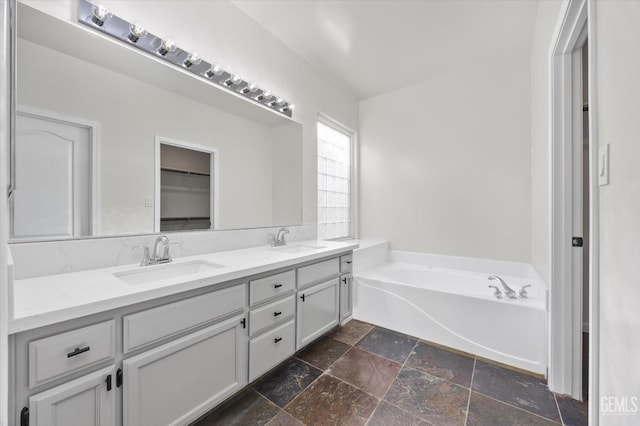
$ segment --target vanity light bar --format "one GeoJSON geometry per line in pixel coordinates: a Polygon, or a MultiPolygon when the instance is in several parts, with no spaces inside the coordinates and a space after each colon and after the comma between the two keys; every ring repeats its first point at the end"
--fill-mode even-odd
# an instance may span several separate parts
{"type": "Polygon", "coordinates": [[[238,94],[252,101],[265,106],[286,116],[291,117],[295,106],[281,98],[273,95],[269,90],[260,88],[256,84],[245,81],[235,74],[224,70],[219,64],[210,63],[200,58],[195,51],[187,51],[179,48],[170,37],[160,37],[150,33],[138,22],[128,22],[111,13],[102,5],[86,0],[79,0],[79,22],[103,33],[122,41],[143,51],[192,73],[205,80],[227,90],[238,94]]]}

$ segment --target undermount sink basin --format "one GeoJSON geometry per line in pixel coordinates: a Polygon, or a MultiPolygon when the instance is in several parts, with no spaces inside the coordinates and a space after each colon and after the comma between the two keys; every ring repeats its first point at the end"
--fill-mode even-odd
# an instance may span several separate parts
{"type": "Polygon", "coordinates": [[[196,274],[207,273],[225,266],[199,260],[181,263],[172,263],[149,266],[143,266],[130,270],[112,274],[124,282],[132,285],[148,283],[172,278],[185,277],[196,274]]]}
{"type": "Polygon", "coordinates": [[[324,246],[308,245],[284,245],[286,246],[274,247],[270,248],[270,250],[278,251],[282,252],[291,253],[299,253],[308,251],[317,250],[325,248],[324,246]]]}

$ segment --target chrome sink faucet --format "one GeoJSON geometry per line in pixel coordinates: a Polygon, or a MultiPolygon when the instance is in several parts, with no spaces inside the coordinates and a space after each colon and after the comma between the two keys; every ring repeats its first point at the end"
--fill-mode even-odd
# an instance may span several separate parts
{"type": "Polygon", "coordinates": [[[154,251],[154,255],[152,259],[152,263],[168,263],[172,261],[169,251],[169,241],[168,236],[162,235],[156,238],[153,253],[154,251]]]}
{"type": "Polygon", "coordinates": [[[290,232],[287,227],[283,227],[278,230],[278,231],[276,235],[270,234],[271,235],[273,239],[271,245],[272,246],[276,247],[277,246],[282,246],[286,245],[285,236],[287,234],[290,232]]]}
{"type": "Polygon", "coordinates": [[[155,242],[153,251],[153,255],[150,255],[149,247],[145,246],[136,246],[131,249],[135,249],[139,248],[143,249],[143,258],[139,266],[144,266],[156,264],[166,263],[173,262],[169,251],[170,247],[169,239],[164,235],[157,237],[155,242]]]}
{"type": "Polygon", "coordinates": [[[502,286],[507,297],[511,299],[517,299],[517,296],[515,291],[510,287],[507,284],[502,278],[496,275],[493,275],[488,277],[489,280],[495,280],[499,281],[502,286]]]}

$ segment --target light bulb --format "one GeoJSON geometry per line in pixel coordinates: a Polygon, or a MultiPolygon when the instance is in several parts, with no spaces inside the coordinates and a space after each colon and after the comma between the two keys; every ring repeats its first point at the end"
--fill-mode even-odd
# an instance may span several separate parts
{"type": "Polygon", "coordinates": [[[279,97],[275,100],[275,104],[277,105],[281,105],[286,101],[283,98],[279,97]]]}
{"type": "Polygon", "coordinates": [[[228,87],[240,83],[242,80],[238,75],[234,74],[230,76],[230,77],[223,81],[223,84],[228,87]]]}
{"type": "Polygon", "coordinates": [[[100,27],[104,25],[105,21],[109,19],[110,15],[108,9],[104,5],[100,4],[92,6],[92,22],[96,25],[100,27]]]}
{"type": "Polygon", "coordinates": [[[256,84],[254,83],[249,83],[243,87],[240,91],[243,95],[244,94],[251,92],[254,93],[258,88],[256,84]]]}
{"type": "Polygon", "coordinates": [[[194,52],[188,54],[187,58],[184,60],[183,64],[186,68],[190,68],[191,66],[199,64],[201,62],[201,58],[199,57],[198,53],[194,52]]]}
{"type": "Polygon", "coordinates": [[[221,65],[215,64],[217,65],[212,66],[205,72],[205,76],[209,78],[214,78],[212,77],[217,76],[223,73],[223,69],[221,65]]]}
{"type": "Polygon", "coordinates": [[[215,64],[211,69],[214,75],[219,75],[223,73],[223,68],[221,65],[217,64],[215,64]]]}
{"type": "Polygon", "coordinates": [[[141,24],[137,23],[132,23],[130,26],[129,33],[127,36],[128,40],[132,42],[132,43],[136,43],[139,39],[145,36],[147,32],[146,30],[141,24]]]}
{"type": "Polygon", "coordinates": [[[270,99],[272,96],[271,92],[268,90],[263,90],[260,94],[254,97],[255,100],[262,101],[270,99]]]}
{"type": "Polygon", "coordinates": [[[295,105],[293,104],[287,104],[289,105],[285,105],[281,110],[282,112],[293,111],[295,109],[295,105]]]}
{"type": "Polygon", "coordinates": [[[161,42],[160,46],[157,51],[158,54],[162,56],[166,56],[168,53],[172,53],[176,51],[177,47],[174,41],[170,38],[164,38],[161,42]]]}

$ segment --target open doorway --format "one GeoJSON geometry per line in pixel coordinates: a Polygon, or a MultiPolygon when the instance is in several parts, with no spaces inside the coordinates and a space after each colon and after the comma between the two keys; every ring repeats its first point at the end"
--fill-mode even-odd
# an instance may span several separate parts
{"type": "Polygon", "coordinates": [[[218,181],[216,177],[218,153],[215,149],[161,137],[156,137],[155,204],[155,232],[214,229],[217,217],[217,205],[216,198],[218,181]]]}

